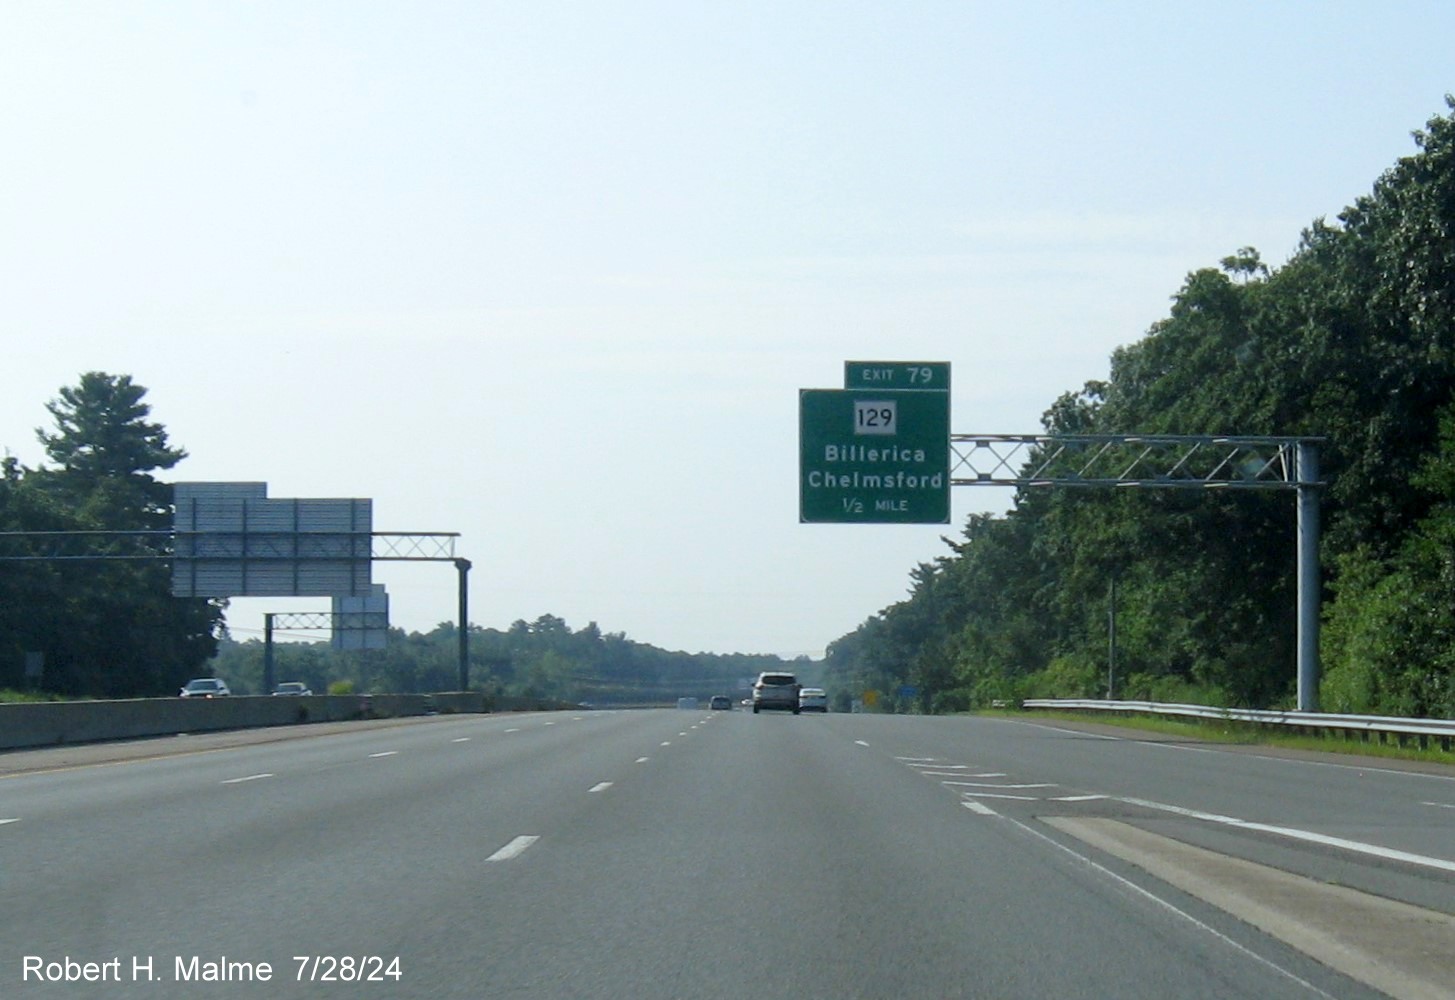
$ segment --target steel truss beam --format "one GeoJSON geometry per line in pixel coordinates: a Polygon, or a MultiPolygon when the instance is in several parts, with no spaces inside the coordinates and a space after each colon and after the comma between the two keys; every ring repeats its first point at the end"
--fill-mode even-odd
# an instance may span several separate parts
{"type": "Polygon", "coordinates": [[[1023,487],[1144,487],[1199,489],[1214,488],[1272,490],[1297,489],[1296,457],[1299,444],[1317,440],[1285,437],[1232,437],[1149,435],[1008,435],[951,434],[951,481],[953,485],[993,485],[1023,487]]]}
{"type": "Polygon", "coordinates": [[[87,530],[77,531],[0,532],[0,561],[157,560],[189,559],[195,561],[234,560],[245,556],[250,561],[348,558],[359,535],[367,536],[371,561],[455,561],[456,532],[375,532],[365,533],[263,532],[238,533],[226,532],[116,531],[87,530]],[[177,540],[205,539],[208,543],[206,555],[177,555],[177,540]]]}

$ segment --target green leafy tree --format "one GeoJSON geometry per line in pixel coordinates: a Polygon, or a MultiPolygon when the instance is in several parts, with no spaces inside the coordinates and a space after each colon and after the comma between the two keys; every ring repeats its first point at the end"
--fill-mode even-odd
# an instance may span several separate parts
{"type": "MultiPolygon", "coordinates": [[[[212,601],[172,598],[165,534],[105,543],[110,554],[155,558],[105,561],[96,560],[47,566],[43,590],[23,602],[28,619],[19,629],[19,644],[45,655],[45,686],[62,694],[120,697],[172,693],[212,655],[223,609],[212,601]],[[52,596],[50,604],[36,603],[35,596],[52,596]]],[[[54,467],[32,470],[9,469],[9,505],[20,530],[82,530],[164,532],[169,525],[171,487],[152,474],[175,466],[186,454],[168,445],[165,429],[147,419],[146,389],[127,377],[89,371],[46,406],[56,423],[54,432],[36,431],[54,467]]]]}

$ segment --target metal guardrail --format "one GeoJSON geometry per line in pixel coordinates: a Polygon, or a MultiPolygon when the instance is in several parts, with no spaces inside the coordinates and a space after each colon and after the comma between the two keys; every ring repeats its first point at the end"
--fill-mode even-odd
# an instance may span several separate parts
{"type": "Polygon", "coordinates": [[[1021,703],[1023,708],[1113,712],[1177,716],[1226,721],[1236,721],[1306,730],[1330,730],[1345,733],[1361,733],[1366,740],[1370,734],[1377,734],[1381,743],[1393,734],[1402,746],[1410,737],[1416,737],[1421,747],[1426,747],[1432,737],[1438,740],[1443,750],[1450,751],[1455,737],[1455,720],[1426,719],[1226,708],[1183,704],[1140,701],[1111,701],[1096,699],[1028,699],[1021,703]]]}

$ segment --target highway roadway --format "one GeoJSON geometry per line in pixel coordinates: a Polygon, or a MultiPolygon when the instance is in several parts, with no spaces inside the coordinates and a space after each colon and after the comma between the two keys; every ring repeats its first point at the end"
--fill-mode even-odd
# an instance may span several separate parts
{"type": "Polygon", "coordinates": [[[11,998],[591,998],[1231,998],[1455,997],[1455,771],[1200,744],[1025,720],[662,710],[465,716],[154,741],[0,756],[0,996],[11,998]]]}

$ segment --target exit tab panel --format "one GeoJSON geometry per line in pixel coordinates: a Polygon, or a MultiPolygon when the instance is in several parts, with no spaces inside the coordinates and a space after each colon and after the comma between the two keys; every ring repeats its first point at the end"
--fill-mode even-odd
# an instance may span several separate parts
{"type": "Polygon", "coordinates": [[[844,389],[869,389],[935,391],[949,392],[950,387],[950,364],[946,362],[905,362],[845,361],[844,389]]]}

